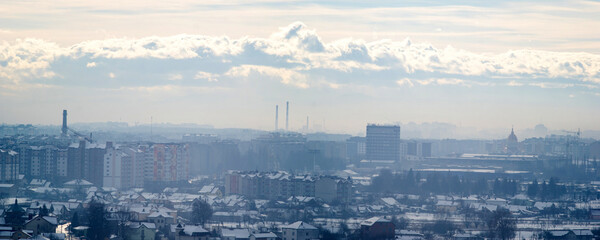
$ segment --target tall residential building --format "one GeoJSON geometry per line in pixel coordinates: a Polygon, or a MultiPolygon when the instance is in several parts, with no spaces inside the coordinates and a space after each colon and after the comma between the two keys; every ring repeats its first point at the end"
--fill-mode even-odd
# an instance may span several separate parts
{"type": "Polygon", "coordinates": [[[81,141],[78,143],[71,144],[68,149],[68,157],[67,162],[68,166],[67,171],[67,177],[71,179],[84,179],[89,181],[98,186],[103,185],[104,155],[106,151],[104,144],[86,143],[86,141],[81,141]]]}
{"type": "Polygon", "coordinates": [[[0,181],[13,181],[17,179],[19,175],[19,160],[18,153],[14,151],[10,150],[6,150],[0,149],[0,181]]]}
{"type": "Polygon", "coordinates": [[[32,179],[37,178],[41,179],[54,180],[60,179],[66,177],[67,159],[67,150],[59,148],[53,145],[31,146],[24,144],[15,149],[19,154],[19,174],[23,174],[28,179],[32,179]]]}
{"type": "Polygon", "coordinates": [[[352,192],[352,180],[331,176],[294,175],[284,171],[270,172],[255,172],[229,171],[225,179],[225,194],[237,194],[252,198],[268,199],[272,200],[285,199],[296,196],[313,197],[321,199],[327,202],[338,201],[342,203],[349,202],[352,192]]]}
{"type": "Polygon", "coordinates": [[[348,139],[347,138],[346,143],[347,156],[351,161],[355,160],[359,161],[365,158],[366,152],[366,138],[364,137],[352,137],[348,139]]]}
{"type": "Polygon", "coordinates": [[[106,152],[104,156],[103,185],[101,186],[107,187],[111,187],[119,189],[131,187],[131,156],[126,153],[121,149],[114,147],[111,142],[107,142],[106,148],[106,152]]]}
{"type": "Polygon", "coordinates": [[[130,182],[130,187],[140,188],[144,187],[144,179],[145,169],[148,164],[146,160],[147,160],[146,155],[141,149],[136,146],[134,147],[126,147],[122,149],[126,154],[130,156],[131,160],[129,171],[130,176],[128,178],[130,182]]]}
{"type": "Polygon", "coordinates": [[[151,148],[153,151],[153,156],[152,181],[177,181],[188,180],[189,176],[189,162],[190,157],[188,144],[154,144],[151,148]]]}
{"type": "Polygon", "coordinates": [[[377,160],[396,161],[400,160],[400,126],[396,125],[382,125],[368,124],[366,130],[366,155],[367,160],[377,160]]]}

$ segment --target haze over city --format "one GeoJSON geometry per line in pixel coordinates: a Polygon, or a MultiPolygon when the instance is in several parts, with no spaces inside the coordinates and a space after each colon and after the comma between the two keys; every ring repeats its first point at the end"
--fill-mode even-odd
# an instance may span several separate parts
{"type": "Polygon", "coordinates": [[[600,4],[592,1],[556,2],[545,3],[523,2],[476,3],[468,2],[383,2],[379,3],[301,2],[286,3],[274,1],[245,3],[219,2],[196,3],[183,1],[176,4],[157,2],[88,2],[65,1],[51,2],[28,1],[5,4],[0,31],[0,98],[1,122],[9,124],[23,123],[60,125],[55,113],[67,108],[73,113],[71,122],[103,122],[107,121],[149,124],[151,116],[157,122],[207,124],[219,128],[248,128],[272,130],[274,126],[274,105],[291,101],[290,126],[294,129],[302,129],[309,115],[314,125],[324,125],[327,131],[354,134],[363,130],[365,123],[417,123],[440,122],[482,130],[515,128],[526,129],[541,123],[552,129],[577,130],[599,130],[600,114],[600,62],[598,34],[600,4]]]}
{"type": "Polygon", "coordinates": [[[181,0],[171,1],[137,0],[76,1],[0,0],[0,239],[23,240],[587,240],[600,239],[600,4],[599,0],[506,1],[388,1],[181,0]]]}

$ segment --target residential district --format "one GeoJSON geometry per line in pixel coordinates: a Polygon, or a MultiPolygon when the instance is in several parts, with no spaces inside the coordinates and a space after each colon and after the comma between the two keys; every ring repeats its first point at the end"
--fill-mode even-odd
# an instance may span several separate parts
{"type": "Polygon", "coordinates": [[[503,140],[442,140],[400,139],[400,126],[369,124],[366,129],[366,137],[341,137],[337,135],[297,133],[279,130],[248,139],[206,134],[184,134],[177,140],[123,140],[138,138],[129,136],[112,141],[82,134],[67,127],[65,118],[62,131],[55,134],[35,134],[31,126],[2,126],[0,144],[0,239],[116,239],[137,240],[272,239],[293,240],[318,239],[451,239],[464,240],[487,239],[598,239],[600,234],[600,174],[597,161],[600,157],[600,141],[582,138],[579,132],[519,140],[513,130],[503,140]]]}

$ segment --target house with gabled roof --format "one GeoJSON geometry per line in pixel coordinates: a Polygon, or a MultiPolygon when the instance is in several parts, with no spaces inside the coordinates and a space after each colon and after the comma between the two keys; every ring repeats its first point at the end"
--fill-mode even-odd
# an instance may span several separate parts
{"type": "Polygon", "coordinates": [[[46,216],[42,216],[38,215],[33,218],[25,222],[23,226],[24,229],[33,231],[33,235],[37,235],[41,233],[52,233],[56,232],[56,229],[58,225],[58,221],[56,217],[46,216]]]}
{"type": "Polygon", "coordinates": [[[155,238],[156,233],[157,229],[155,224],[154,223],[144,222],[131,222],[127,224],[129,231],[125,232],[127,236],[126,239],[133,240],[154,240],[155,238]]]}
{"type": "Polygon", "coordinates": [[[281,226],[282,230],[282,240],[306,240],[319,239],[319,230],[315,227],[307,223],[301,221],[297,221],[288,225],[281,226]]]}
{"type": "Polygon", "coordinates": [[[175,224],[171,225],[171,235],[173,239],[178,240],[206,240],[210,237],[210,232],[202,227],[203,226],[195,225],[184,225],[180,224],[174,225],[175,224]]]}

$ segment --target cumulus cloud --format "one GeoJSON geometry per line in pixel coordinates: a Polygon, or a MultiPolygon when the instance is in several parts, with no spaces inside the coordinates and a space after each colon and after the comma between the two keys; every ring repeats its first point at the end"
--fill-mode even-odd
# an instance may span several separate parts
{"type": "Polygon", "coordinates": [[[412,86],[414,86],[413,82],[409,79],[408,78],[405,78],[401,79],[395,82],[400,86],[414,87],[412,86]]]}
{"type": "Polygon", "coordinates": [[[525,84],[512,80],[506,84],[508,85],[506,86],[517,87],[522,86],[525,84]]]}
{"type": "Polygon", "coordinates": [[[534,86],[542,88],[565,88],[572,87],[575,85],[573,84],[565,83],[561,83],[543,82],[537,82],[535,83],[531,83],[528,85],[533,86],[534,86]]]}
{"type": "Polygon", "coordinates": [[[241,77],[246,78],[253,74],[257,74],[276,78],[280,79],[280,82],[287,85],[291,85],[300,88],[308,88],[309,86],[306,76],[303,75],[295,71],[290,69],[270,67],[271,66],[247,65],[241,65],[243,66],[235,67],[231,68],[225,75],[235,77],[241,77]]]}
{"type": "MultiPolygon", "coordinates": [[[[122,70],[129,79],[144,79],[148,71],[169,77],[165,80],[179,80],[188,75],[214,83],[220,78],[245,79],[254,74],[280,80],[281,84],[298,88],[307,88],[326,85],[337,88],[347,85],[359,85],[380,84],[391,86],[438,85],[454,85],[467,86],[478,85],[495,86],[494,82],[504,85],[516,87],[527,85],[545,88],[562,88],[586,85],[589,90],[600,86],[600,55],[580,52],[552,52],[527,49],[510,51],[500,54],[477,53],[449,46],[440,48],[427,43],[414,43],[409,39],[402,41],[385,40],[369,41],[348,38],[324,43],[315,30],[298,21],[278,30],[268,38],[255,38],[245,37],[234,39],[225,36],[179,35],[165,37],[123,38],[87,41],[64,47],[40,39],[29,39],[0,43],[0,83],[4,85],[15,85],[43,80],[47,84],[61,84],[56,79],[76,79],[78,75],[65,65],[77,63],[90,69],[115,68],[122,70]],[[182,72],[172,76],[173,70],[182,72]],[[95,63],[102,62],[102,67],[95,63]]],[[[157,85],[166,84],[157,80],[131,83],[131,85],[157,85]]],[[[111,72],[108,77],[114,78],[115,74],[111,72]]]]}
{"type": "Polygon", "coordinates": [[[207,72],[201,71],[199,71],[195,74],[194,79],[204,79],[208,81],[209,82],[218,82],[218,74],[214,74],[207,72]]]}
{"type": "Polygon", "coordinates": [[[183,75],[179,74],[171,74],[168,76],[168,80],[174,81],[181,80],[183,79],[183,75]]]}

